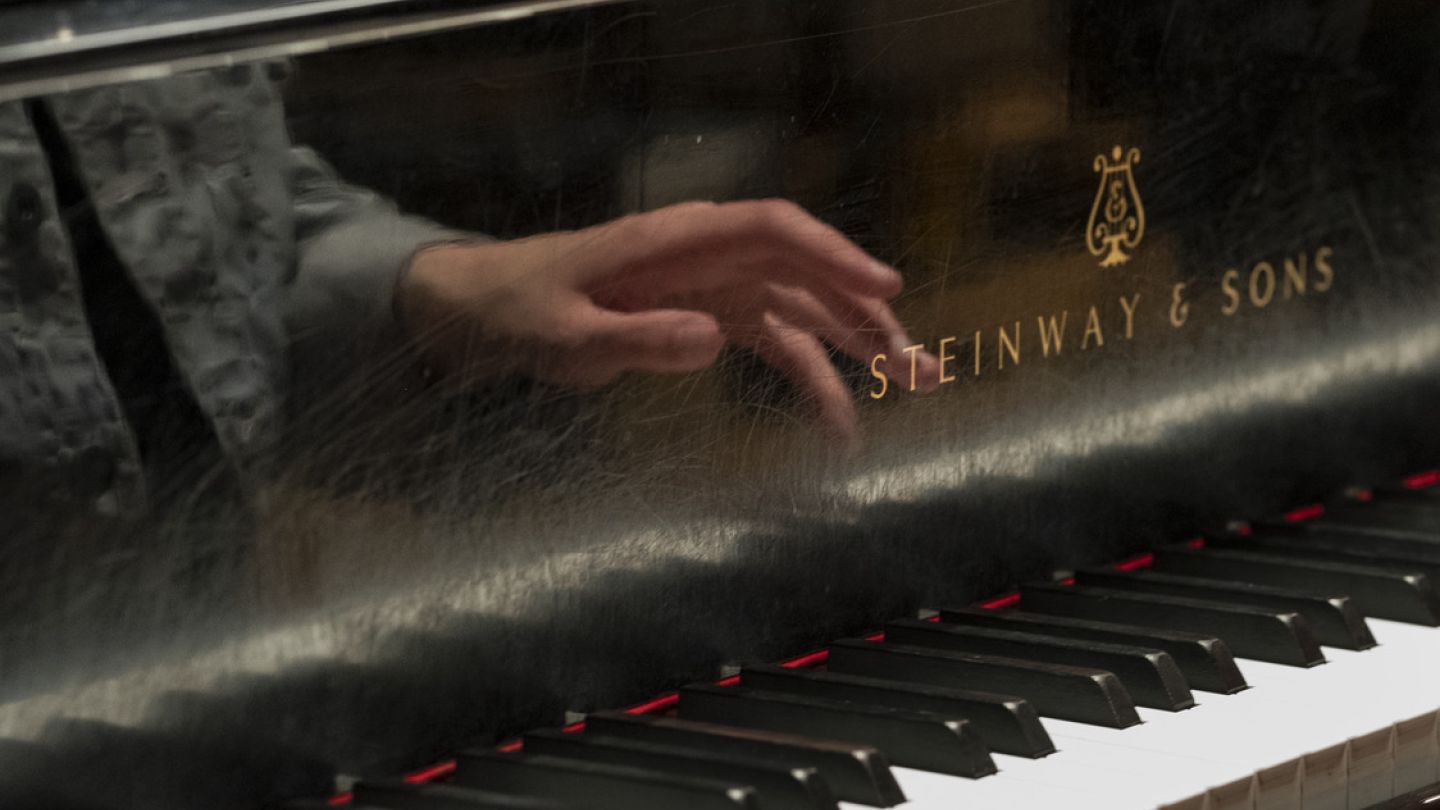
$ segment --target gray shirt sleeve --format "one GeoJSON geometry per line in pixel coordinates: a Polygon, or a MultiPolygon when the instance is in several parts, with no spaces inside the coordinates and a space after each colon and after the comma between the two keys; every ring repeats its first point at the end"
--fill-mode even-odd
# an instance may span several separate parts
{"type": "Polygon", "coordinates": [[[374,437],[373,425],[395,423],[398,411],[412,407],[428,407],[429,397],[416,399],[426,389],[424,368],[411,350],[396,318],[394,298],[399,279],[417,250],[434,243],[485,239],[475,234],[449,229],[427,220],[403,214],[393,203],[366,189],[344,183],[333,169],[310,149],[296,147],[289,152],[288,180],[293,202],[296,270],[284,294],[283,313],[288,338],[289,381],[286,399],[292,425],[312,426],[304,440],[327,442],[326,437],[374,437]]]}
{"type": "Polygon", "coordinates": [[[399,277],[417,250],[432,243],[478,238],[399,211],[393,203],[370,191],[345,183],[312,149],[292,148],[286,176],[294,204],[297,269],[285,299],[285,323],[296,350],[308,353],[338,353],[353,347],[367,353],[400,348],[402,338],[394,313],[394,295],[399,277]]]}

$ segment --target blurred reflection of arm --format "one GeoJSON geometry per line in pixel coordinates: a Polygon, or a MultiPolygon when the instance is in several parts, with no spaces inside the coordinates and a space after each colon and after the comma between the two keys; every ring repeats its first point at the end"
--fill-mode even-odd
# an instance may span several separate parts
{"type": "MultiPolygon", "coordinates": [[[[517,371],[556,384],[583,388],[603,385],[626,371],[681,373],[709,367],[727,342],[748,348],[787,376],[813,402],[823,425],[842,438],[853,439],[857,428],[852,395],[829,358],[825,343],[868,365],[876,354],[886,354],[898,376],[910,363],[902,349],[911,342],[887,302],[901,291],[900,275],[791,202],[768,200],[718,204],[689,203],[631,216],[580,231],[551,233],[514,241],[438,246],[419,253],[399,286],[398,310],[407,330],[434,363],[455,376],[485,378],[517,371]]],[[[928,389],[938,380],[938,360],[918,353],[918,380],[928,389]]]]}
{"type": "Polygon", "coordinates": [[[295,358],[301,369],[342,368],[358,357],[395,355],[403,339],[394,315],[394,293],[398,277],[419,248],[434,243],[474,237],[447,229],[427,220],[402,214],[391,202],[367,190],[344,183],[330,166],[308,148],[291,148],[285,173],[293,205],[297,273],[288,289],[283,311],[295,358]]]}
{"type": "MultiPolygon", "coordinates": [[[[908,377],[907,336],[887,302],[901,290],[900,275],[794,204],[779,200],[680,204],[574,232],[556,232],[508,242],[491,241],[409,216],[375,193],[345,183],[311,149],[292,148],[286,175],[293,202],[298,267],[284,306],[298,383],[325,387],[368,371],[372,380],[396,377],[406,340],[418,343],[431,363],[461,380],[484,380],[515,372],[578,389],[604,385],[624,372],[683,373],[710,367],[726,342],[750,349],[784,374],[813,402],[820,422],[839,437],[855,437],[854,400],[824,348],[827,344],[868,365],[876,354],[887,354],[893,374],[908,377]]],[[[917,377],[923,388],[934,384],[939,361],[921,352],[917,377]]]]}

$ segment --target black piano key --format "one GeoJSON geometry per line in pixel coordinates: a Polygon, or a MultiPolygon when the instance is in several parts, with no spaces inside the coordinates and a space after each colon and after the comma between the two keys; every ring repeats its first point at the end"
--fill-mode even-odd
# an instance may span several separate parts
{"type": "Polygon", "coordinates": [[[868,744],[878,748],[897,765],[970,778],[984,777],[997,771],[984,742],[966,720],[932,713],[887,708],[799,695],[702,684],[685,687],[680,692],[678,715],[685,719],[868,744]]]}
{"type": "Polygon", "coordinates": [[[1293,524],[1256,526],[1250,535],[1227,534],[1206,536],[1207,548],[1245,550],[1278,555],[1353,563],[1406,567],[1425,573],[1433,584],[1440,580],[1440,544],[1413,540],[1329,529],[1315,529],[1293,524]]]}
{"type": "Polygon", "coordinates": [[[1140,723],[1140,719],[1130,696],[1116,676],[1103,670],[1044,663],[1002,657],[949,652],[935,649],[856,640],[843,640],[831,645],[827,666],[830,671],[876,678],[929,684],[947,687],[1012,692],[1026,698],[1041,715],[1107,727],[1124,728],[1140,723]]]}
{"type": "Polygon", "coordinates": [[[1440,543],[1391,535],[1380,535],[1348,529],[1320,528],[1303,523],[1251,522],[1249,535],[1217,535],[1207,539],[1208,546],[1218,542],[1228,546],[1247,542],[1262,543],[1277,543],[1277,548],[1317,549],[1353,553],[1373,553],[1378,556],[1390,555],[1399,558],[1440,564],[1440,543]]]}
{"type": "Polygon", "coordinates": [[[1379,485],[1371,488],[1370,496],[1374,504],[1387,504],[1392,503],[1407,504],[1435,509],[1440,509],[1440,487],[1434,486],[1419,488],[1391,485],[1379,485]]]}
{"type": "Polygon", "coordinates": [[[1366,615],[1431,626],[1440,625],[1440,602],[1428,577],[1418,571],[1379,565],[1357,565],[1331,561],[1278,559],[1272,556],[1228,549],[1163,548],[1155,551],[1155,571],[1287,587],[1338,591],[1348,594],[1366,615]]]}
{"type": "Polygon", "coordinates": [[[499,753],[492,750],[472,750],[460,752],[452,782],[455,786],[555,800],[589,810],[672,810],[683,807],[687,810],[760,810],[753,787],[719,780],[669,774],[654,770],[544,756],[499,753]]]}
{"type": "Polygon", "coordinates": [[[523,737],[526,754],[553,756],[658,770],[668,773],[710,778],[751,786],[755,789],[761,810],[838,810],[838,806],[827,785],[814,768],[794,767],[721,752],[699,750],[605,735],[570,733],[552,729],[528,733],[523,737]]]}
{"type": "Polygon", "coordinates": [[[379,810],[566,810],[580,807],[544,799],[502,794],[444,784],[412,784],[399,780],[365,780],[356,784],[353,789],[354,806],[372,808],[379,810]]]}
{"type": "Polygon", "coordinates": [[[587,732],[703,751],[715,751],[797,767],[813,768],[819,772],[838,799],[870,806],[889,807],[905,802],[905,797],[891,771],[889,761],[882,752],[872,746],[664,717],[611,712],[589,714],[586,719],[587,732]]]}
{"type": "Polygon", "coordinates": [[[1358,504],[1351,506],[1342,506],[1335,511],[1313,519],[1295,522],[1286,520],[1264,519],[1252,522],[1252,527],[1301,529],[1307,531],[1332,532],[1361,537],[1381,537],[1430,544],[1440,543],[1440,531],[1426,525],[1429,521],[1415,519],[1417,515],[1429,515],[1436,510],[1416,505],[1398,503],[1391,505],[1358,504]]]}
{"type": "Polygon", "coordinates": [[[1376,643],[1358,607],[1346,596],[1327,595],[1305,590],[1238,582],[1222,582],[1218,580],[1146,571],[1123,572],[1111,569],[1086,569],[1077,570],[1075,577],[1078,584],[1147,593],[1188,597],[1232,604],[1250,605],[1299,613],[1310,625],[1320,643],[1344,649],[1363,650],[1373,648],[1376,643]]]}
{"type": "Polygon", "coordinates": [[[1303,523],[1305,527],[1312,530],[1342,533],[1367,538],[1371,537],[1404,540],[1432,545],[1440,544],[1440,535],[1431,532],[1396,526],[1389,522],[1375,522],[1355,520],[1325,520],[1303,523]]]}
{"type": "Polygon", "coordinates": [[[1034,583],[1021,587],[1021,601],[1026,611],[1215,635],[1222,639],[1237,655],[1262,661],[1298,666],[1313,666],[1325,662],[1319,644],[1307,622],[1297,614],[1253,607],[1236,607],[1180,597],[1143,594],[1081,586],[1068,586],[1051,583],[1034,583]]]}
{"type": "MultiPolygon", "coordinates": [[[[1217,550],[1244,551],[1285,560],[1308,560],[1380,567],[1392,570],[1424,573],[1433,588],[1440,589],[1440,561],[1431,558],[1431,553],[1410,554],[1382,550],[1387,539],[1371,535],[1343,534],[1328,531],[1300,536],[1267,533],[1255,536],[1221,535],[1207,538],[1207,547],[1217,550]],[[1311,543],[1312,539],[1335,539],[1342,536],[1349,542],[1348,548],[1340,543],[1330,544],[1321,542],[1311,543]]],[[[1429,547],[1435,552],[1440,552],[1440,543],[1429,547]]]]}
{"type": "Polygon", "coordinates": [[[1192,689],[1230,695],[1245,689],[1247,684],[1228,646],[1218,636],[1033,613],[1023,611],[960,607],[939,609],[939,619],[947,624],[1031,631],[1063,637],[1162,649],[1171,655],[1192,689]]]}
{"type": "Polygon", "coordinates": [[[1418,539],[1428,539],[1433,543],[1440,542],[1440,508],[1426,502],[1379,501],[1368,503],[1344,503],[1333,505],[1322,517],[1302,523],[1321,527],[1352,527],[1372,531],[1392,531],[1398,534],[1413,535],[1418,539]]]}
{"type": "Polygon", "coordinates": [[[1194,699],[1183,676],[1169,655],[1160,650],[1101,642],[1080,641],[1026,631],[944,625],[939,623],[908,619],[891,622],[885,628],[885,640],[890,643],[1075,666],[1091,667],[1112,672],[1118,677],[1137,705],[1169,711],[1178,711],[1194,706],[1194,699]]]}
{"type": "Polygon", "coordinates": [[[745,667],[740,674],[741,687],[774,692],[784,692],[961,717],[970,721],[991,751],[1031,758],[1042,757],[1054,752],[1055,748],[1032,705],[1022,697],[876,679],[825,671],[769,665],[745,667]]]}

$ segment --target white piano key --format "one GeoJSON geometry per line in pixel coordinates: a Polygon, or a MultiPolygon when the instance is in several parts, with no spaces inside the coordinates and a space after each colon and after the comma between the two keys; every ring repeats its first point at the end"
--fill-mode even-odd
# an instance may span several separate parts
{"type": "MultiPolygon", "coordinates": [[[[1243,786],[1238,806],[1249,808],[1257,799],[1255,795],[1258,785],[1254,777],[1260,754],[1252,750],[1245,755],[1228,756],[1223,753],[1211,754],[1203,751],[1204,746],[1197,743],[1208,737],[1215,744],[1216,723],[1196,722],[1191,730],[1179,725],[1151,729],[1143,726],[1125,730],[1105,729],[1113,734],[1095,733],[1089,728],[1073,728],[1071,723],[1054,727],[1047,721],[1047,727],[1060,750],[1055,757],[1084,746],[1094,746],[1093,750],[1105,752],[1116,766],[1122,766],[1139,753],[1164,752],[1172,762],[1177,763],[1178,772],[1166,776],[1175,780],[1174,800],[1228,786],[1227,795],[1236,794],[1236,784],[1243,786]],[[1125,731],[1148,732],[1143,736],[1126,736],[1125,731]],[[1181,740],[1188,733],[1190,740],[1181,740]]],[[[1200,719],[1195,709],[1181,714],[1194,716],[1185,719],[1200,719]]],[[[1224,803],[1228,807],[1237,804],[1233,799],[1224,803]]]]}
{"type": "Polygon", "coordinates": [[[1389,695],[1411,709],[1398,717],[1395,790],[1397,794],[1440,781],[1440,679],[1434,675],[1440,671],[1440,629],[1372,619],[1370,625],[1382,652],[1390,656],[1391,667],[1375,675],[1374,694],[1389,695]],[[1425,739],[1425,728],[1433,728],[1436,740],[1432,743],[1425,739]]]}
{"type": "Polygon", "coordinates": [[[1349,741],[1350,748],[1347,769],[1347,808],[1366,808],[1388,799],[1393,795],[1395,761],[1394,757],[1396,729],[1393,723],[1379,730],[1353,737],[1349,741]]]}
{"type": "MultiPolygon", "coordinates": [[[[1036,807],[1063,806],[1071,798],[1063,788],[1020,780],[1009,780],[1002,783],[997,774],[983,779],[973,780],[904,768],[893,768],[896,778],[907,797],[904,810],[953,810],[966,807],[1036,807]]],[[[1090,803],[1083,799],[1074,806],[1079,810],[1101,810],[1105,805],[1097,801],[1090,803]]]]}
{"type": "Polygon", "coordinates": [[[1030,774],[1014,774],[1006,780],[998,774],[978,780],[966,780],[946,775],[901,768],[895,770],[897,780],[911,802],[902,806],[909,810],[953,810],[964,807],[983,808],[1013,808],[1065,807],[1069,810],[1152,810],[1166,799],[1164,787],[1149,780],[1128,781],[1109,771],[1101,775],[1075,766],[1058,765],[1052,782],[1030,774]]]}
{"type": "Polygon", "coordinates": [[[1342,810],[1350,806],[1363,807],[1375,802],[1354,803],[1363,797],[1388,797],[1393,785],[1394,710],[1354,699],[1368,688],[1368,676],[1383,659],[1372,651],[1364,653],[1326,650],[1330,663],[1315,671],[1315,677],[1296,679],[1292,674],[1247,667],[1256,670],[1253,681],[1275,695],[1266,713],[1255,720],[1280,725],[1290,733],[1275,736],[1301,760],[1302,806],[1310,810],[1342,810]]]}
{"type": "MultiPolygon", "coordinates": [[[[1381,645],[1374,652],[1364,689],[1350,696],[1351,705],[1393,718],[1393,737],[1391,742],[1389,795],[1397,795],[1434,782],[1440,772],[1440,745],[1435,740],[1440,731],[1440,680],[1432,675],[1440,665],[1440,630],[1392,622],[1371,620],[1371,627],[1381,645]]],[[[1367,801],[1382,790],[1378,785],[1352,786],[1351,807],[1364,807],[1376,802],[1367,801]]],[[[1357,766],[1352,757],[1352,777],[1357,766]]]]}
{"type": "Polygon", "coordinates": [[[1256,803],[1262,806],[1294,806],[1297,788],[1308,791],[1308,806],[1346,806],[1348,738],[1384,727],[1394,719],[1368,720],[1361,713],[1345,709],[1321,709],[1338,702],[1330,695],[1360,676],[1363,669],[1355,660],[1342,657],[1328,665],[1307,669],[1241,663],[1254,688],[1233,696],[1206,695],[1195,709],[1176,714],[1141,710],[1144,726],[1123,730],[1103,729],[1077,724],[1047,725],[1062,752],[1070,739],[1083,738],[1118,747],[1164,751],[1183,757],[1226,764],[1238,772],[1265,771],[1266,781],[1257,784],[1256,803]],[[1297,760],[1308,755],[1310,768],[1302,768],[1297,760]]]}
{"type": "Polygon", "coordinates": [[[1303,777],[1303,760],[1292,759],[1266,767],[1259,768],[1256,773],[1256,810],[1291,810],[1300,805],[1302,797],[1303,777]]]}
{"type": "Polygon", "coordinates": [[[1428,711],[1397,723],[1393,791],[1396,795],[1421,788],[1433,783],[1440,777],[1440,712],[1428,711]]]}
{"type": "Polygon", "coordinates": [[[908,798],[906,810],[925,810],[929,808],[986,807],[1022,808],[1059,806],[1111,810],[1152,810],[1186,797],[1200,797],[1195,806],[1213,810],[1247,810],[1252,807],[1249,781],[1230,785],[1228,804],[1212,804],[1205,795],[1209,788],[1234,774],[1217,772],[1212,764],[1144,751],[1124,750],[1119,757],[1113,748],[1077,741],[1068,747],[1068,756],[1055,755],[1037,760],[995,754],[1000,773],[976,780],[901,768],[895,769],[896,776],[908,798]]]}
{"type": "Polygon", "coordinates": [[[1249,773],[1204,762],[1152,751],[1127,750],[1118,756],[1115,748],[1082,740],[1070,740],[1063,751],[1042,760],[997,761],[1001,768],[1000,779],[1024,779],[1062,787],[1079,787],[1116,798],[1123,796],[1137,806],[1154,807],[1188,795],[1201,795],[1217,784],[1242,782],[1230,788],[1229,794],[1243,794],[1242,807],[1249,808],[1249,773]]]}
{"type": "Polygon", "coordinates": [[[1196,796],[1185,799],[1168,803],[1160,807],[1158,810],[1214,810],[1209,796],[1196,796]]]}

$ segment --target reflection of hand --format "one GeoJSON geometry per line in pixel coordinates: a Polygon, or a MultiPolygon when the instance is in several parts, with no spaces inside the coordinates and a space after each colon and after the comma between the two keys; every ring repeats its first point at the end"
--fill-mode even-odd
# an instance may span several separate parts
{"type": "MultiPolygon", "coordinates": [[[[901,276],[795,205],[781,200],[724,203],[689,203],[631,216],[580,231],[551,233],[515,241],[437,246],[418,253],[403,281],[398,301],[401,317],[437,364],[449,371],[485,376],[517,370],[545,381],[579,387],[600,386],[625,371],[688,372],[712,365],[726,341],[752,349],[816,401],[822,423],[845,437],[854,437],[855,416],[852,398],[829,359],[822,341],[867,364],[876,353],[888,355],[895,378],[909,380],[911,359],[901,351],[910,341],[886,302],[901,290],[901,276]]],[[[939,361],[921,352],[917,363],[922,387],[935,384],[939,361]]]]}

